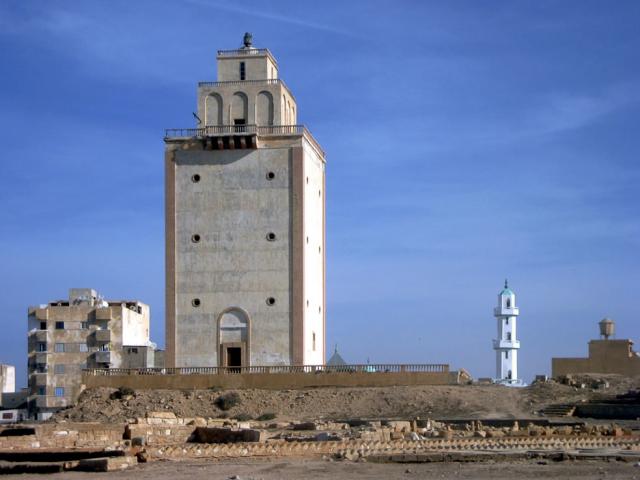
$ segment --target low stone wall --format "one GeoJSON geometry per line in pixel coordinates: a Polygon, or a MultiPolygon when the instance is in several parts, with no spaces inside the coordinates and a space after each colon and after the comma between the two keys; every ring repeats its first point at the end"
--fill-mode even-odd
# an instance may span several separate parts
{"type": "Polygon", "coordinates": [[[87,388],[104,387],[110,388],[129,387],[137,390],[144,389],[206,389],[215,387],[223,389],[293,389],[315,387],[376,387],[430,385],[449,385],[458,383],[459,376],[451,372],[337,372],[335,373],[252,373],[244,374],[185,374],[175,375],[169,374],[147,375],[132,374],[116,375],[99,375],[83,374],[83,383],[87,388]]]}
{"type": "Polygon", "coordinates": [[[103,448],[120,446],[124,445],[123,437],[124,425],[109,425],[93,423],[71,423],[67,424],[54,424],[20,425],[20,428],[31,428],[36,432],[31,435],[5,436],[0,435],[0,450],[35,448],[49,449],[70,448],[103,448]]]}

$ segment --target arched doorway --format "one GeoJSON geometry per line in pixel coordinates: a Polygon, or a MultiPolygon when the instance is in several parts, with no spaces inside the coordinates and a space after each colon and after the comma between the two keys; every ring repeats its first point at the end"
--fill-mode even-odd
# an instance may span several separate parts
{"type": "Polygon", "coordinates": [[[217,126],[222,125],[222,120],[223,106],[222,99],[219,95],[215,93],[210,93],[205,99],[205,126],[217,126]]]}
{"type": "Polygon", "coordinates": [[[267,91],[263,91],[258,94],[256,104],[256,124],[260,126],[269,126],[273,125],[273,98],[271,94],[267,91]]]}
{"type": "Polygon", "coordinates": [[[218,354],[218,366],[225,367],[245,367],[249,366],[250,352],[250,319],[248,313],[242,309],[237,307],[230,307],[223,311],[218,318],[217,324],[218,354]]]}

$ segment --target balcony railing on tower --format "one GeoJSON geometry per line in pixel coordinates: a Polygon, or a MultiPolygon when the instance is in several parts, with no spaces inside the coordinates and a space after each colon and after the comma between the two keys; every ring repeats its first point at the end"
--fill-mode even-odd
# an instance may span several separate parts
{"type": "Polygon", "coordinates": [[[225,125],[207,126],[198,128],[176,129],[165,129],[165,140],[184,138],[193,138],[213,136],[242,135],[275,136],[300,135],[305,135],[314,146],[324,157],[324,151],[309,131],[304,125],[283,125],[261,126],[253,124],[247,124],[243,125],[225,125]]]}

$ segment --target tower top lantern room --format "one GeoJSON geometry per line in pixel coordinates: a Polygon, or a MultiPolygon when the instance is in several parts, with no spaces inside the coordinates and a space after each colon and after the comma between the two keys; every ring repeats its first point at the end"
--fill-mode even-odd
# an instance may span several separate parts
{"type": "MultiPolygon", "coordinates": [[[[286,85],[279,77],[277,60],[267,48],[254,48],[252,34],[245,33],[242,47],[231,50],[217,50],[217,82],[199,82],[198,87],[198,117],[201,123],[197,127],[211,127],[214,131],[219,127],[228,125],[235,126],[251,126],[244,129],[251,130],[252,126],[265,127],[293,126],[297,124],[297,106],[294,96],[286,85]]],[[[272,131],[289,131],[277,128],[272,131]]]]}

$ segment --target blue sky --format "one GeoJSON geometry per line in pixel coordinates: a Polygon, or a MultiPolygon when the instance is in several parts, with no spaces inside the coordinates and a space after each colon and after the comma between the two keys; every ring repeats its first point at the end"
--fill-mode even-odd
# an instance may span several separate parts
{"type": "Polygon", "coordinates": [[[269,48],[279,61],[281,76],[296,95],[300,121],[306,123],[327,152],[328,351],[336,344],[349,362],[436,362],[469,369],[474,376],[493,375],[495,323],[491,313],[504,278],[508,277],[520,304],[520,370],[527,381],[536,373],[549,373],[551,356],[583,356],[602,316],[615,318],[619,337],[637,339],[639,334],[640,236],[639,167],[640,79],[639,2],[563,1],[482,1],[220,2],[204,0],[160,1],[8,1],[0,3],[0,133],[3,173],[0,177],[0,305],[0,361],[17,365],[21,383],[26,383],[26,306],[66,297],[68,287],[94,287],[109,298],[136,298],[152,305],[152,339],[164,344],[163,128],[192,126],[197,81],[215,80],[215,52],[240,46],[243,32],[252,31],[255,46],[269,48]]]}

